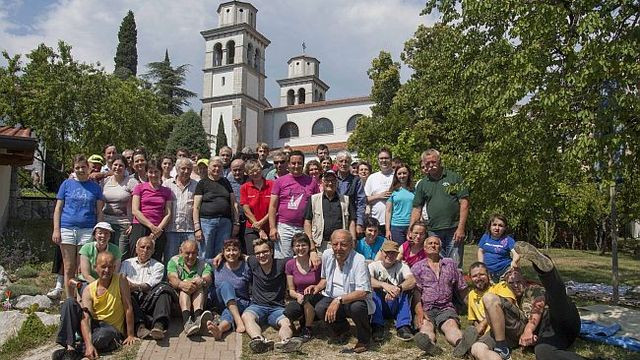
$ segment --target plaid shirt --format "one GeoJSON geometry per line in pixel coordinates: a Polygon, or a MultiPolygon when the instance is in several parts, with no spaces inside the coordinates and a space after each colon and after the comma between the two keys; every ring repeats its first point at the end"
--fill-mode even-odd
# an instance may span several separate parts
{"type": "Polygon", "coordinates": [[[463,291],[468,287],[463,278],[462,273],[458,270],[456,262],[449,258],[441,258],[439,263],[440,265],[440,273],[438,278],[427,263],[427,259],[422,260],[414,264],[411,269],[415,277],[417,286],[421,292],[421,298],[423,309],[427,311],[434,308],[441,309],[449,308],[455,310],[452,301],[454,288],[458,291],[463,291]]]}

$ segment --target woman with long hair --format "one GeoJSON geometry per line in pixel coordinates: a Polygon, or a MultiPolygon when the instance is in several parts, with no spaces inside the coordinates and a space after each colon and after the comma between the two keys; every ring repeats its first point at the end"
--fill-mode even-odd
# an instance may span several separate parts
{"type": "Polygon", "coordinates": [[[73,166],[75,177],[66,179],[59,188],[54,212],[52,241],[59,246],[62,251],[64,279],[67,297],[75,297],[74,288],[70,281],[76,274],[78,262],[78,251],[82,245],[90,241],[94,226],[103,218],[102,211],[104,204],[102,190],[96,182],[89,180],[89,165],[87,159],[84,155],[76,155],[73,160],[73,166]]]}
{"type": "Polygon", "coordinates": [[[132,176],[138,183],[142,183],[147,181],[147,176],[146,172],[147,168],[146,166],[147,162],[147,157],[146,152],[144,148],[137,148],[133,154],[133,164],[131,165],[133,172],[132,176]]]}
{"type": "Polygon", "coordinates": [[[395,170],[393,180],[389,190],[391,194],[386,203],[385,223],[386,233],[386,238],[392,240],[401,245],[407,240],[407,233],[410,222],[411,212],[413,207],[414,189],[412,179],[412,170],[405,164],[399,164],[395,170]]]}
{"type": "Polygon", "coordinates": [[[160,164],[157,160],[153,159],[145,164],[147,181],[137,185],[133,190],[132,205],[132,212],[134,217],[129,244],[129,256],[134,256],[137,240],[144,236],[151,236],[155,242],[154,253],[152,257],[156,260],[162,262],[164,250],[166,242],[165,229],[168,225],[171,218],[172,204],[172,193],[170,189],[161,185],[161,169],[160,164]]]}
{"type": "Polygon", "coordinates": [[[172,156],[168,154],[166,154],[162,156],[161,160],[162,176],[162,180],[163,182],[167,180],[172,179],[171,172],[174,167],[174,160],[172,156]]]}

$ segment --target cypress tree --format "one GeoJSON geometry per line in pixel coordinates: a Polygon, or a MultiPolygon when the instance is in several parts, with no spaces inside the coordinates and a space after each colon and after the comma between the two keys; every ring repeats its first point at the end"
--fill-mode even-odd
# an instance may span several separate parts
{"type": "Polygon", "coordinates": [[[120,78],[124,79],[130,76],[137,76],[137,70],[138,59],[137,48],[137,32],[135,20],[133,12],[130,9],[127,14],[123,19],[118,34],[118,39],[119,41],[114,59],[115,65],[114,74],[120,78]]]}
{"type": "Polygon", "coordinates": [[[221,114],[219,121],[217,133],[216,138],[216,149],[215,153],[218,154],[220,149],[225,146],[228,146],[228,143],[226,134],[224,128],[224,124],[223,119],[221,114]]]}

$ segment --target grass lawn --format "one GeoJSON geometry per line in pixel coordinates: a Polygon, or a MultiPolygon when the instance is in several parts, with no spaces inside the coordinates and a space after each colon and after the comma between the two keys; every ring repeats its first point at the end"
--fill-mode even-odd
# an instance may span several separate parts
{"type": "MultiPolygon", "coordinates": [[[[352,347],[355,343],[355,330],[352,325],[353,336],[348,345],[338,345],[328,344],[329,331],[317,321],[314,328],[318,333],[316,338],[303,345],[302,352],[298,354],[279,354],[273,353],[253,355],[248,346],[248,337],[243,335],[243,359],[297,359],[320,358],[324,360],[349,358],[358,359],[420,359],[425,357],[413,342],[403,342],[394,337],[395,332],[392,322],[387,322],[388,334],[384,341],[374,345],[371,351],[360,354],[341,354],[341,350],[346,347],[352,347]]],[[[592,282],[611,283],[611,255],[601,256],[593,251],[587,251],[560,249],[550,249],[547,253],[551,256],[565,281],[572,280],[582,282],[592,282]]],[[[623,349],[577,339],[573,347],[574,351],[583,356],[589,358],[601,357],[620,360],[640,359],[640,354],[627,351],[623,349]]],[[[639,271],[640,261],[627,255],[619,255],[620,282],[627,285],[640,285],[639,271]]],[[[443,336],[439,334],[437,343],[443,351],[441,355],[433,358],[442,359],[456,359],[450,355],[453,348],[447,344],[443,336]]],[[[465,248],[464,263],[466,267],[476,260],[476,254],[477,246],[468,244],[465,248]]],[[[516,349],[511,357],[515,360],[535,360],[535,355],[530,351],[516,349]]],[[[536,279],[535,274],[529,263],[525,261],[520,264],[528,278],[536,279]]],[[[268,329],[264,332],[266,337],[277,341],[277,332],[272,329],[268,329]]],[[[461,320],[463,328],[469,324],[464,316],[461,320]]]]}

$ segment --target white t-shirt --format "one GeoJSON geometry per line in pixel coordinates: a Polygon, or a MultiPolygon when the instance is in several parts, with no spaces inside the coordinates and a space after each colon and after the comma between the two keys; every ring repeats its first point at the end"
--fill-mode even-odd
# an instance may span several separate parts
{"type": "Polygon", "coordinates": [[[394,265],[389,268],[385,268],[381,260],[372,262],[368,265],[370,276],[375,279],[379,281],[389,283],[397,286],[403,282],[408,276],[413,275],[408,265],[401,261],[397,261],[394,265]]]}
{"type": "MultiPolygon", "coordinates": [[[[366,196],[370,196],[389,191],[393,178],[393,171],[386,175],[381,172],[374,173],[369,176],[366,182],[364,190],[366,196]]],[[[386,200],[379,200],[374,203],[370,204],[371,208],[371,216],[377,219],[381,225],[385,225],[386,200]]]]}
{"type": "Polygon", "coordinates": [[[346,295],[344,288],[344,273],[337,264],[334,272],[333,275],[332,283],[333,281],[333,293],[334,297],[345,295],[346,295]]]}

